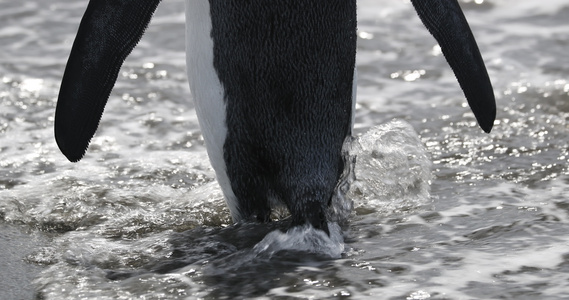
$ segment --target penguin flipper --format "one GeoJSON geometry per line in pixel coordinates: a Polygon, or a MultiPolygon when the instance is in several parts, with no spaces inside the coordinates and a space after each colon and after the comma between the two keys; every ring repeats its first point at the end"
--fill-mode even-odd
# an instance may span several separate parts
{"type": "Polygon", "coordinates": [[[81,21],[65,70],[58,98],[55,116],[55,136],[57,144],[64,155],[72,162],[79,161],[83,156],[97,128],[104,109],[123,62],[141,38],[160,0],[91,0],[81,21]]]}
{"type": "Polygon", "coordinates": [[[413,5],[424,25],[435,38],[439,44],[446,59],[453,71],[481,128],[487,133],[491,131],[496,114],[496,107],[493,89],[477,44],[459,4],[456,0],[411,0],[413,5]]]}

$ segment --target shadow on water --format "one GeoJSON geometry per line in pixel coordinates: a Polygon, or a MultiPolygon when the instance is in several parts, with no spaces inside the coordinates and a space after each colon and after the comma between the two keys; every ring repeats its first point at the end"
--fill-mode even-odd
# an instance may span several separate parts
{"type": "MultiPolygon", "coordinates": [[[[334,238],[330,239],[323,233],[311,228],[290,228],[290,219],[285,219],[267,224],[253,223],[240,223],[223,228],[201,227],[170,235],[169,242],[172,248],[170,256],[157,259],[135,271],[107,270],[107,278],[114,281],[119,281],[156,274],[165,274],[174,273],[192,277],[192,281],[201,283],[209,290],[208,297],[218,298],[249,297],[261,296],[269,291],[282,285],[280,279],[300,268],[324,269],[334,261],[334,255],[317,244],[323,241],[307,240],[299,240],[295,231],[303,230],[317,239],[329,239],[323,243],[339,243],[334,238]],[[305,244],[303,251],[295,249],[299,242],[305,244]],[[294,242],[286,241],[289,237],[294,242]]],[[[340,235],[341,230],[337,226],[332,234],[340,235]]]]}

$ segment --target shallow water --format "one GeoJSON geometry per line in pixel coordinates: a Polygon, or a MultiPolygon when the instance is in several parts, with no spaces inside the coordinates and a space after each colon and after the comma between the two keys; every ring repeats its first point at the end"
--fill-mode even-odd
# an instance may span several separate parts
{"type": "Polygon", "coordinates": [[[569,146],[569,58],[566,54],[569,37],[569,1],[490,0],[462,3],[488,67],[498,102],[498,115],[492,134],[480,131],[445,60],[407,1],[359,0],[358,95],[355,133],[368,133],[355,142],[351,151],[359,157],[354,170],[357,181],[352,183],[347,195],[355,207],[347,222],[333,227],[332,242],[311,229],[301,228],[286,235],[275,229],[287,228],[286,219],[269,224],[232,224],[206,155],[186,79],[183,0],[163,1],[142,41],[127,60],[110,99],[98,131],[85,158],[78,164],[69,163],[59,152],[53,138],[53,115],[61,76],[86,2],[68,0],[19,2],[0,0],[0,292],[1,299],[70,299],[279,298],[432,299],[560,299],[569,297],[569,239],[566,233],[569,226],[569,146]]]}

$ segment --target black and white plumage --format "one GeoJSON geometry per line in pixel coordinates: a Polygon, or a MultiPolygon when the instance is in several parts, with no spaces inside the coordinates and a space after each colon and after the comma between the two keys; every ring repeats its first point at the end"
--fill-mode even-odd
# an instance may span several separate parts
{"type": "MultiPolygon", "coordinates": [[[[308,224],[328,232],[325,212],[344,167],[341,150],[344,140],[351,135],[355,102],[356,0],[311,1],[307,0],[187,0],[186,16],[187,64],[189,81],[196,105],[196,110],[210,159],[234,220],[252,219],[268,222],[271,209],[270,202],[276,200],[284,203],[291,213],[293,225],[308,224]]],[[[122,63],[141,37],[160,0],[91,0],[81,23],[65,72],[58,100],[55,123],[56,140],[61,150],[71,162],[82,158],[96,129],[122,63]]],[[[491,84],[474,38],[456,0],[412,0],[413,4],[424,24],[438,41],[445,56],[454,72],[481,127],[488,133],[494,121],[496,108],[491,84]]]]}

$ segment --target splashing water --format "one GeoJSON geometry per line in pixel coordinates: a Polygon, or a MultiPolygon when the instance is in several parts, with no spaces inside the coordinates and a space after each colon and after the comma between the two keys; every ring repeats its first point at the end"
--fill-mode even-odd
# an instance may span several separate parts
{"type": "Polygon", "coordinates": [[[354,209],[360,213],[367,210],[382,214],[392,213],[423,205],[430,197],[429,193],[431,180],[431,161],[418,136],[410,124],[401,120],[395,120],[380,126],[372,127],[369,131],[355,139],[351,146],[350,156],[356,156],[355,178],[347,195],[349,199],[358,199],[354,209]]]}
{"type": "MultiPolygon", "coordinates": [[[[252,294],[267,292],[273,287],[266,282],[266,269],[271,267],[274,276],[283,276],[292,269],[307,265],[319,266],[330,264],[332,259],[340,258],[345,253],[342,229],[337,223],[329,223],[330,236],[309,226],[288,228],[289,224],[287,219],[269,224],[237,224],[225,228],[205,227],[196,224],[194,228],[178,233],[173,232],[188,227],[179,213],[175,219],[170,217],[172,211],[192,209],[189,215],[216,214],[221,212],[207,210],[197,203],[207,203],[212,196],[219,197],[219,188],[208,183],[195,189],[184,198],[192,199],[191,203],[165,200],[173,195],[162,196],[158,193],[135,198],[133,202],[127,202],[123,195],[106,192],[105,196],[110,203],[115,203],[115,209],[122,203],[130,208],[131,212],[120,209],[116,219],[99,220],[91,224],[83,222],[81,226],[56,239],[51,246],[45,247],[26,258],[30,261],[49,265],[38,281],[43,297],[65,297],[70,298],[93,295],[100,297],[130,297],[136,294],[132,289],[139,290],[140,281],[152,286],[169,286],[172,282],[181,286],[174,290],[184,293],[166,293],[164,297],[176,297],[187,294],[189,290],[195,289],[198,295],[204,292],[198,283],[202,280],[212,280],[227,287],[221,289],[217,287],[214,295],[223,296],[238,295],[244,291],[240,288],[236,290],[234,284],[242,285],[246,280],[252,294]],[[148,205],[154,206],[151,213],[144,213],[148,205]],[[156,215],[164,217],[155,220],[147,219],[156,215]]],[[[416,206],[429,199],[428,194],[429,162],[424,148],[410,125],[399,119],[373,129],[352,141],[348,155],[357,158],[353,167],[356,177],[366,174],[382,177],[384,172],[390,172],[394,176],[401,176],[400,180],[356,180],[350,183],[348,194],[358,194],[358,207],[365,207],[364,211],[386,212],[379,209],[383,204],[377,202],[377,198],[393,195],[406,205],[416,206]],[[422,179],[424,186],[419,189],[411,186],[422,179]]],[[[160,295],[165,292],[162,288],[143,294],[149,297],[160,295]]],[[[211,216],[204,219],[224,219],[220,217],[211,216]]],[[[66,224],[74,222],[65,219],[66,224]]],[[[402,203],[392,207],[402,207],[402,203]]]]}

